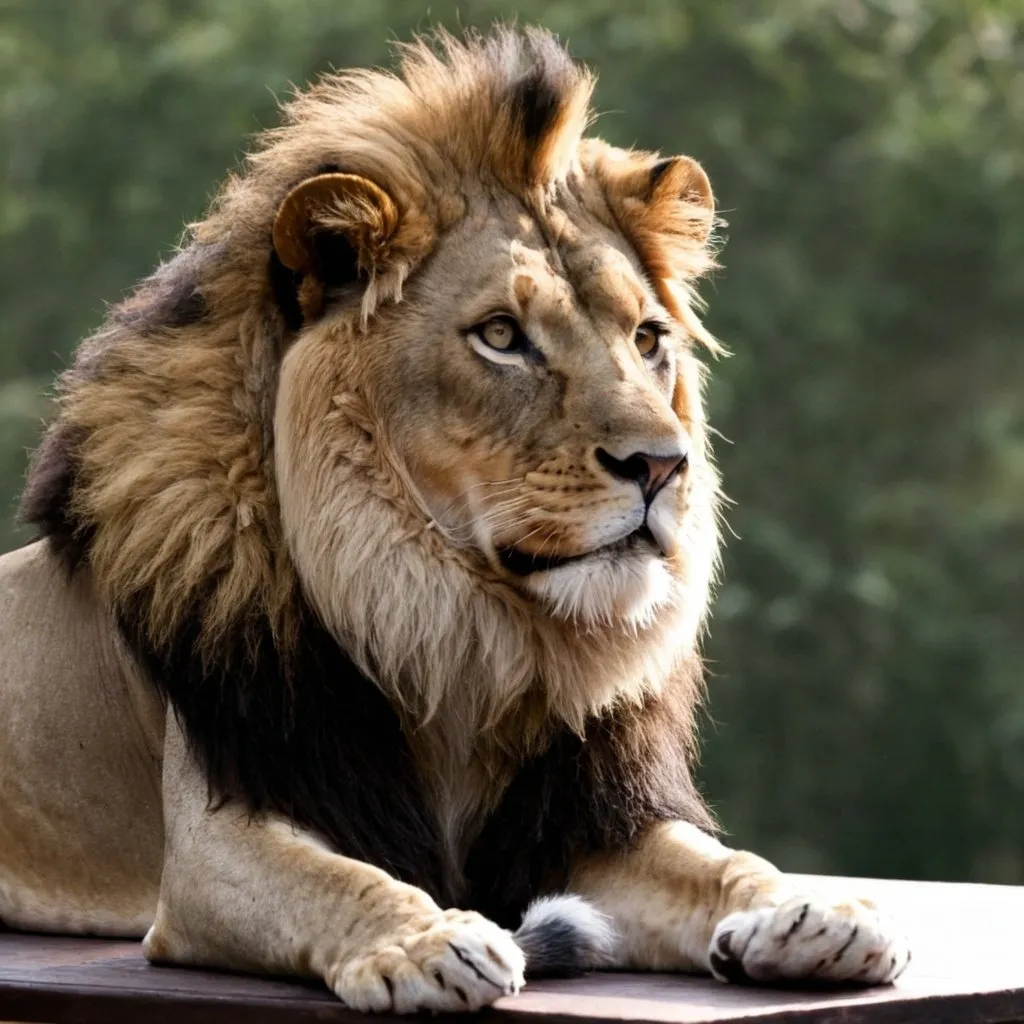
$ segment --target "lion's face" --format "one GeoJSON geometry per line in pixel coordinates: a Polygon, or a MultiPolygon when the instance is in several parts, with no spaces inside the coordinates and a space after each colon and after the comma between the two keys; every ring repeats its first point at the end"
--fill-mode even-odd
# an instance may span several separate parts
{"type": "Polygon", "coordinates": [[[546,622],[607,626],[628,645],[653,624],[676,635],[679,649],[690,649],[706,602],[716,543],[713,514],[715,479],[707,457],[698,365],[688,335],[713,345],[692,311],[690,284],[713,264],[707,246],[714,215],[710,182],[696,161],[613,147],[583,135],[592,80],[548,39],[530,57],[513,47],[500,61],[489,50],[444,51],[457,70],[422,49],[404,66],[405,84],[358,78],[358,118],[338,120],[338,96],[330,89],[299,105],[296,125],[318,126],[317,169],[283,193],[272,227],[273,255],[298,290],[274,292],[295,332],[281,367],[275,421],[275,447],[282,520],[293,560],[321,615],[348,644],[369,642],[378,627],[365,621],[366,607],[398,607],[397,589],[424,594],[423,575],[432,573],[435,622],[446,622],[478,592],[503,594],[502,606],[546,622]],[[471,585],[456,581],[451,566],[471,569],[471,585]]]}
{"type": "Polygon", "coordinates": [[[488,573],[559,616],[586,622],[648,620],[685,579],[687,507],[707,468],[699,425],[698,372],[682,328],[657,297],[627,241],[582,210],[550,212],[545,224],[513,200],[482,200],[439,240],[430,259],[407,284],[400,305],[378,312],[365,334],[353,334],[342,317],[328,314],[302,343],[315,350],[300,361],[324,382],[345,379],[354,346],[360,346],[360,376],[381,432],[444,537],[488,573]]]}

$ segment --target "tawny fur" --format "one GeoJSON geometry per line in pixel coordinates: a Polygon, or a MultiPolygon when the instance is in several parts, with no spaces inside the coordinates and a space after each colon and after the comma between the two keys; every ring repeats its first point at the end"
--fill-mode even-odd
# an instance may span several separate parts
{"type": "MultiPolygon", "coordinates": [[[[280,203],[294,185],[328,164],[371,177],[385,188],[402,213],[386,263],[374,271],[350,331],[374,333],[366,318],[382,303],[400,302],[403,282],[462,211],[466,182],[493,179],[557,232],[566,215],[551,202],[551,188],[571,179],[589,211],[617,229],[620,220],[646,250],[664,221],[663,274],[654,284],[677,295],[710,266],[708,196],[674,202],[671,216],[658,205],[655,221],[641,229],[643,204],[630,193],[655,159],[581,141],[592,80],[581,70],[567,87],[571,98],[540,151],[530,156],[513,112],[496,103],[508,41],[466,47],[441,35],[440,55],[424,42],[403,49],[401,76],[359,70],[329,77],[285,108],[285,126],[266,134],[242,175],[231,179],[206,219],[190,227],[189,242],[208,251],[197,286],[210,316],[179,330],[167,345],[114,321],[92,340],[97,372],[88,379],[71,371],[61,392],[56,430],[77,436],[82,483],[73,494],[76,513],[96,526],[88,557],[101,596],[114,609],[141,599],[153,642],[169,642],[183,618],[200,610],[205,648],[214,653],[223,635],[265,615],[283,646],[291,641],[290,609],[297,582],[282,528],[273,418],[284,329],[265,282],[268,240],[280,203]]],[[[473,732],[493,726],[542,678],[549,711],[578,728],[585,716],[619,698],[639,699],[691,657],[705,605],[716,552],[713,476],[696,496],[686,548],[685,584],[654,623],[584,631],[513,598],[429,528],[432,521],[387,445],[387,430],[352,384],[367,376],[359,361],[364,344],[354,344],[338,375],[350,386],[334,395],[328,423],[346,463],[313,505],[346,525],[343,549],[331,549],[334,576],[325,589],[344,607],[319,608],[349,648],[420,724],[432,718],[456,679],[489,678],[472,696],[479,707],[460,706],[460,725],[473,732]]],[[[290,410],[286,393],[276,426],[277,448],[310,403],[300,393],[290,410]]],[[[686,298],[675,307],[697,337],[706,338],[686,298]]],[[[306,462],[296,472],[317,475],[306,462]]],[[[300,500],[311,499],[308,478],[300,500]]],[[[307,504],[296,515],[315,515],[307,504]]]]}
{"type": "Polygon", "coordinates": [[[712,970],[721,977],[890,980],[906,963],[904,946],[861,904],[806,903],[814,934],[792,927],[791,885],[768,863],[727,849],[693,825],[711,825],[687,772],[701,681],[699,643],[717,558],[717,485],[702,404],[703,370],[690,344],[718,349],[699,321],[693,283],[713,266],[711,186],[697,164],[585,140],[592,80],[542,33],[501,32],[463,43],[443,34],[403,49],[399,75],[364,70],[332,75],[294,101],[188,236],[181,255],[143,284],[84,346],[59,387],[57,418],[37,453],[24,504],[50,541],[0,561],[5,743],[16,755],[0,761],[0,914],[18,926],[137,932],[152,918],[145,948],[151,959],[320,976],[354,1008],[403,1011],[477,1009],[522,984],[524,961],[510,934],[475,913],[443,909],[425,892],[335,850],[275,809],[247,807],[232,793],[218,804],[178,718],[144,682],[114,623],[131,620],[135,642],[165,653],[197,622],[195,649],[207,665],[240,646],[296,649],[309,601],[322,625],[395,708],[432,804],[453,876],[520,766],[549,743],[618,717],[588,750],[615,743],[649,805],[668,788],[691,796],[691,821],[628,821],[616,848],[595,850],[567,865],[568,882],[610,920],[617,939],[601,956],[614,966],[712,970]],[[509,413],[497,421],[472,403],[490,371],[461,337],[494,306],[533,325],[548,376],[511,378],[509,413]],[[687,458],[680,476],[642,511],[662,554],[610,553],[637,512],[637,488],[602,470],[595,447],[687,458]],[[128,737],[122,745],[101,744],[69,789],[54,785],[52,759],[39,757],[49,720],[25,717],[26,687],[67,709],[61,743],[89,736],[99,700],[128,737]],[[529,556],[581,558],[536,579],[512,579],[497,553],[521,545],[529,556]],[[348,239],[358,277],[339,284],[321,271],[318,235],[348,239]],[[666,319],[666,358],[648,363],[632,342],[640,322],[666,319]],[[414,400],[444,341],[447,401],[417,409],[414,400]],[[56,823],[82,836],[84,872],[70,868],[56,823]],[[796,937],[785,950],[749,942],[756,931],[796,937]],[[92,877],[114,863],[120,898],[92,877]],[[46,649],[66,652],[64,672],[47,672],[46,649]],[[103,854],[132,828],[140,831],[112,861],[103,854]],[[57,554],[78,568],[65,586],[58,574],[57,554]],[[139,752],[141,771],[120,763],[121,748],[139,752]],[[39,829],[16,832],[37,803],[39,829]],[[475,955],[496,981],[465,965],[475,955]]]}

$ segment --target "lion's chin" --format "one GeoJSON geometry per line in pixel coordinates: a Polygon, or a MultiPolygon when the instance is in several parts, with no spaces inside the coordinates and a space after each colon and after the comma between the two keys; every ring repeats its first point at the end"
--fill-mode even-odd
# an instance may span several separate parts
{"type": "Polygon", "coordinates": [[[549,570],[533,574],[523,581],[523,586],[555,616],[587,626],[621,625],[639,629],[649,624],[657,611],[671,601],[674,581],[667,561],[651,549],[619,552],[615,556],[599,554],[575,560],[549,570]]]}

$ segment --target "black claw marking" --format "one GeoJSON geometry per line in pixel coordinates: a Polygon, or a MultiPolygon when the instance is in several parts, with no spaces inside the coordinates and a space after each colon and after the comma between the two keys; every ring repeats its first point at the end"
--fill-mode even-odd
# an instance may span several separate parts
{"type": "Polygon", "coordinates": [[[464,1003],[468,1005],[469,1001],[466,992],[460,987],[455,985],[454,990],[458,998],[464,1003]]]}
{"type": "Polygon", "coordinates": [[[742,954],[738,955],[731,949],[731,942],[734,936],[734,931],[726,931],[721,933],[716,940],[715,947],[711,952],[709,958],[713,972],[721,979],[734,984],[750,983],[751,979],[743,966],[742,958],[757,931],[756,926],[748,939],[742,954]]]}
{"type": "Polygon", "coordinates": [[[856,939],[859,932],[859,924],[854,926],[848,939],[840,949],[836,953],[833,957],[831,963],[837,964],[856,939]]]}
{"type": "Polygon", "coordinates": [[[815,933],[814,938],[818,938],[826,934],[828,930],[828,926],[824,925],[815,933]]]}
{"type": "Polygon", "coordinates": [[[486,945],[485,950],[490,960],[503,970],[508,970],[508,966],[504,962],[497,952],[489,945],[486,945]]]}
{"type": "Polygon", "coordinates": [[[484,972],[480,968],[468,953],[457,946],[453,943],[449,943],[450,947],[461,962],[467,966],[477,975],[479,979],[491,985],[500,991],[504,991],[504,986],[491,978],[484,972]]]}
{"type": "Polygon", "coordinates": [[[715,951],[720,957],[732,958],[732,952],[730,948],[730,944],[733,933],[732,931],[724,931],[718,936],[715,946],[715,951]]]}
{"type": "Polygon", "coordinates": [[[444,977],[440,971],[436,970],[433,973],[435,981],[439,987],[443,990],[446,988],[446,982],[444,977]]]}
{"type": "Polygon", "coordinates": [[[717,948],[710,955],[710,963],[712,970],[716,977],[729,983],[736,984],[748,983],[750,979],[741,962],[730,955],[722,955],[717,948]]]}
{"type": "MultiPolygon", "coordinates": [[[[901,976],[905,972],[909,965],[911,960],[911,954],[908,949],[906,953],[906,958],[902,964],[897,968],[890,967],[889,978],[890,981],[894,981],[901,976]]],[[[893,960],[894,963],[898,961],[898,958],[894,955],[893,960]]]]}
{"type": "Polygon", "coordinates": [[[864,959],[862,967],[866,969],[870,966],[872,962],[878,958],[879,954],[877,952],[873,952],[867,954],[864,959]]]}
{"type": "Polygon", "coordinates": [[[812,973],[816,974],[829,962],[829,958],[826,957],[821,959],[816,965],[812,973]]]}
{"type": "Polygon", "coordinates": [[[780,940],[780,945],[785,945],[792,936],[803,924],[808,914],[810,905],[809,903],[805,903],[802,908],[800,913],[797,918],[790,926],[784,935],[780,940]]]}
{"type": "Polygon", "coordinates": [[[394,1009],[395,1002],[394,997],[394,984],[391,978],[386,975],[382,975],[382,980],[388,992],[391,1008],[394,1009]]]}

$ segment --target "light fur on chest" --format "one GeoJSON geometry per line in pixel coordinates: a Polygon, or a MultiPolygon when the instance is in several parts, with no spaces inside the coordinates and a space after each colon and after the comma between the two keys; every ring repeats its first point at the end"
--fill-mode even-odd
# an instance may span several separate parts
{"type": "Polygon", "coordinates": [[[411,732],[410,741],[428,800],[439,828],[445,874],[451,892],[460,892],[464,887],[463,869],[470,847],[482,828],[487,815],[497,804],[511,777],[513,769],[509,757],[502,757],[493,744],[475,736],[470,723],[463,722],[456,709],[445,708],[429,723],[411,732]]]}

